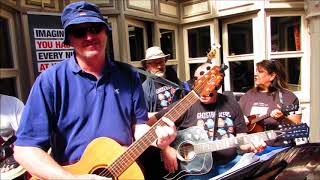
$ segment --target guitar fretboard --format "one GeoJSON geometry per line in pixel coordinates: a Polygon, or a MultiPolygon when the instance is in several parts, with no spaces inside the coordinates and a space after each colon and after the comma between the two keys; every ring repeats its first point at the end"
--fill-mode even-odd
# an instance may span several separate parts
{"type": "Polygon", "coordinates": [[[211,141],[204,143],[194,144],[194,152],[197,154],[211,152],[227,149],[250,143],[252,139],[257,138],[259,138],[265,141],[273,139],[275,139],[277,136],[275,132],[276,131],[270,130],[272,131],[268,131],[252,134],[239,137],[229,138],[219,140],[211,141]]]}
{"type": "MultiPolygon", "coordinates": [[[[119,177],[137,158],[158,138],[155,131],[158,125],[162,126],[166,124],[164,122],[160,120],[155,123],[146,134],[129,146],[127,150],[122,154],[111,164],[108,167],[109,172],[111,173],[113,177],[119,177]]],[[[190,108],[192,104],[194,104],[199,98],[197,94],[193,91],[191,91],[164,115],[164,117],[168,117],[171,121],[175,122],[182,114],[186,112],[186,110],[190,108]]]]}
{"type": "Polygon", "coordinates": [[[267,115],[260,116],[255,119],[251,121],[251,124],[253,124],[265,119],[271,116],[269,115],[271,114],[265,114],[267,115]]]}

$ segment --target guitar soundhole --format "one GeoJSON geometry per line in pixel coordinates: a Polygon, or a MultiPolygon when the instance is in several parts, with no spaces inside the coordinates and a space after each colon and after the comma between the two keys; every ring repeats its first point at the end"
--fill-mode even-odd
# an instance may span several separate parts
{"type": "Polygon", "coordinates": [[[107,168],[98,168],[94,170],[91,174],[95,174],[101,176],[109,178],[115,179],[117,178],[114,178],[107,168]]]}
{"type": "Polygon", "coordinates": [[[182,159],[185,161],[189,161],[193,159],[195,157],[194,146],[190,143],[185,142],[179,146],[178,149],[178,150],[180,157],[179,159],[181,160],[182,159]]]}

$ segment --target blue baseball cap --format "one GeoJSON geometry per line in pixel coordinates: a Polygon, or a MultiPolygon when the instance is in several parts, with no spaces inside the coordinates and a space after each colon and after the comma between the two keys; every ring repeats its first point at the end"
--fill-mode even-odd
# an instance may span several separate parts
{"type": "Polygon", "coordinates": [[[62,13],[61,20],[63,27],[65,32],[64,43],[68,45],[69,43],[67,39],[67,32],[68,34],[67,28],[73,25],[85,23],[100,23],[104,25],[108,31],[111,31],[111,27],[107,24],[101,13],[99,9],[96,5],[83,1],[79,1],[81,2],[75,2],[70,4],[65,7],[62,13]]]}

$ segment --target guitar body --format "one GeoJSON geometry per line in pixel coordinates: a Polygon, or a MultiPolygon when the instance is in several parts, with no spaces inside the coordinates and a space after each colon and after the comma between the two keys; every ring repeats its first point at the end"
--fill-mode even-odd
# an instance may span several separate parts
{"type": "Polygon", "coordinates": [[[1,180],[2,179],[7,179],[24,178],[25,175],[24,175],[26,171],[22,166],[19,166],[15,168],[3,173],[0,173],[1,180]]]}
{"type": "MultiPolygon", "coordinates": [[[[211,170],[213,162],[212,158],[212,154],[213,153],[209,152],[208,153],[198,154],[191,159],[189,160],[185,160],[186,156],[182,158],[184,158],[184,160],[179,159],[179,170],[174,173],[170,173],[163,178],[168,179],[179,179],[184,176],[189,175],[200,175],[208,173],[211,170]]],[[[177,131],[177,136],[172,146],[173,148],[178,149],[185,145],[188,146],[187,144],[191,142],[195,144],[197,143],[201,143],[208,142],[209,140],[207,134],[207,132],[199,127],[195,126],[179,131],[177,131]]]]}
{"type": "Polygon", "coordinates": [[[257,116],[256,115],[252,115],[247,117],[249,121],[249,123],[247,127],[248,129],[248,133],[253,133],[262,132],[264,131],[264,127],[261,125],[257,123],[252,123],[253,120],[257,119],[257,116]]]}
{"type": "MultiPolygon", "coordinates": [[[[101,171],[108,171],[107,167],[110,164],[125,151],[123,147],[115,141],[109,138],[103,137],[99,137],[101,138],[97,138],[90,143],[85,150],[80,160],[76,163],[72,165],[64,166],[65,169],[72,173],[80,175],[81,174],[98,174],[104,175],[105,173],[101,171]]],[[[134,162],[131,166],[118,177],[111,177],[117,179],[144,179],[143,173],[138,165],[134,162]]]]}

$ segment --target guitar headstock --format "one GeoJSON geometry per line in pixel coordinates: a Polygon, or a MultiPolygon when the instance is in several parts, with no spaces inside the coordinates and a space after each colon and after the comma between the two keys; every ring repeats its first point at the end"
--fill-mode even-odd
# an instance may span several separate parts
{"type": "Polygon", "coordinates": [[[197,71],[195,72],[200,71],[198,75],[197,80],[195,81],[193,90],[200,96],[208,96],[216,90],[218,90],[220,87],[224,77],[224,71],[229,67],[224,64],[220,66],[213,66],[212,59],[216,57],[217,50],[221,47],[218,43],[218,45],[213,44],[212,48],[211,49],[207,54],[207,62],[198,67],[197,71]]]}
{"type": "Polygon", "coordinates": [[[281,125],[279,126],[280,130],[278,132],[278,137],[284,140],[289,140],[297,138],[308,138],[309,136],[309,128],[307,124],[306,123],[302,123],[300,124],[291,124],[281,125]]]}
{"type": "Polygon", "coordinates": [[[218,49],[222,46],[219,44],[213,44],[210,50],[207,54],[207,62],[210,63],[211,63],[212,59],[214,59],[216,56],[218,49]]]}
{"type": "Polygon", "coordinates": [[[228,68],[227,66],[223,64],[220,66],[213,66],[212,68],[209,63],[205,63],[208,64],[207,70],[208,68],[209,70],[209,71],[196,80],[195,83],[194,90],[198,95],[203,96],[208,96],[216,90],[218,90],[220,87],[224,77],[224,71],[228,68]]]}
{"type": "Polygon", "coordinates": [[[299,105],[295,104],[291,104],[287,106],[281,108],[281,112],[282,112],[287,115],[289,114],[287,113],[294,111],[298,111],[299,107],[299,105]]]}

